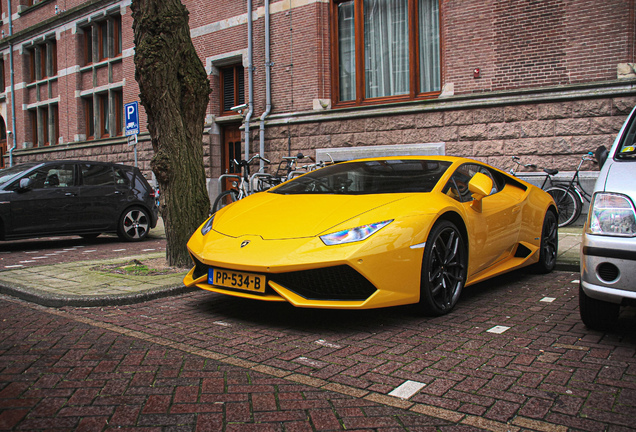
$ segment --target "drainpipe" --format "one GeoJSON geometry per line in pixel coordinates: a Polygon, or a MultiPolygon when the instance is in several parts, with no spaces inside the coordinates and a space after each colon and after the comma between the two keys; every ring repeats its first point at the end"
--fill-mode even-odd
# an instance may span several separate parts
{"type": "Polygon", "coordinates": [[[248,111],[245,118],[245,152],[244,159],[249,160],[250,136],[250,122],[253,112],[253,52],[252,29],[253,22],[252,11],[252,0],[247,0],[248,28],[248,87],[249,85],[248,93],[248,111]]]}
{"type": "MultiPolygon", "coordinates": [[[[10,49],[10,86],[11,90],[12,112],[12,120],[11,135],[12,145],[9,151],[9,167],[13,166],[13,151],[17,148],[16,139],[16,131],[15,126],[16,122],[15,109],[15,89],[14,74],[13,51],[13,44],[12,41],[9,45],[10,49]]],[[[8,0],[9,34],[10,38],[13,34],[12,15],[11,0],[8,0]]]]}
{"type": "MultiPolygon", "coordinates": [[[[266,77],[266,109],[260,117],[260,143],[259,152],[263,157],[265,153],[265,120],[271,111],[271,72],[270,43],[270,4],[269,0],[265,0],[265,55],[266,77]]],[[[264,161],[260,160],[260,166],[261,170],[264,166],[264,161]]]]}

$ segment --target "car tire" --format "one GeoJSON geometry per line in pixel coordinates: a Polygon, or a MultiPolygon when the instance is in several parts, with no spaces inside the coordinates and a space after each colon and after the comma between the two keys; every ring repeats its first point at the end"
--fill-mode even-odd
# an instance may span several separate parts
{"type": "Polygon", "coordinates": [[[123,240],[133,242],[142,240],[146,238],[149,232],[150,226],[150,218],[148,212],[144,209],[140,207],[132,207],[125,210],[119,219],[118,228],[118,236],[123,240]]]}
{"type": "Polygon", "coordinates": [[[212,207],[212,213],[215,213],[222,208],[238,200],[238,191],[232,189],[223,192],[217,196],[212,207]]]}
{"type": "Polygon", "coordinates": [[[443,220],[434,225],[428,237],[424,251],[421,276],[420,297],[419,306],[425,314],[432,316],[441,316],[451,311],[457,303],[466,280],[468,259],[466,246],[462,235],[456,225],[449,221],[443,220]]]}
{"type": "Polygon", "coordinates": [[[534,266],[535,271],[538,273],[545,274],[550,272],[555,268],[558,250],[558,224],[557,217],[552,210],[548,210],[545,215],[542,227],[542,231],[539,254],[539,260],[534,266]]]}
{"type": "Polygon", "coordinates": [[[592,298],[586,295],[580,284],[579,287],[579,307],[581,320],[589,329],[604,330],[610,327],[614,324],[618,317],[620,309],[620,305],[592,298]]]}

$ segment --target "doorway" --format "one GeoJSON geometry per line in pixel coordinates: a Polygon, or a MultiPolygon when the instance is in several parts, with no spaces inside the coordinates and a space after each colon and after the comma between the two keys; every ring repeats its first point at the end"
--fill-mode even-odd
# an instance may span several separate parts
{"type": "MultiPolygon", "coordinates": [[[[242,159],[242,152],[241,148],[242,144],[240,126],[239,124],[225,126],[223,130],[223,144],[221,164],[221,172],[224,174],[240,174],[240,168],[232,163],[233,159],[239,161],[242,159]]],[[[232,183],[232,179],[227,179],[222,186],[224,190],[231,188],[232,183]]]]}

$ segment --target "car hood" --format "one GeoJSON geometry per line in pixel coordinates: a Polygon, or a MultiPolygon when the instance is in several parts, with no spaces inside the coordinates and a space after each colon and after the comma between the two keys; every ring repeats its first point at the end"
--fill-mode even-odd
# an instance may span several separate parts
{"type": "MultiPolygon", "coordinates": [[[[329,232],[335,228],[342,229],[349,228],[337,226],[355,217],[398,201],[403,200],[406,196],[392,194],[378,195],[286,195],[265,192],[255,194],[224,208],[216,214],[212,229],[222,234],[233,237],[245,235],[257,235],[267,240],[314,237],[329,232]]],[[[380,222],[382,220],[370,220],[364,223],[380,222]]]]}
{"type": "Polygon", "coordinates": [[[613,192],[622,193],[630,196],[634,201],[636,198],[636,183],[632,180],[634,177],[634,170],[636,170],[636,162],[631,161],[627,162],[619,162],[613,161],[608,170],[607,175],[602,190],[609,192],[613,192]]]}

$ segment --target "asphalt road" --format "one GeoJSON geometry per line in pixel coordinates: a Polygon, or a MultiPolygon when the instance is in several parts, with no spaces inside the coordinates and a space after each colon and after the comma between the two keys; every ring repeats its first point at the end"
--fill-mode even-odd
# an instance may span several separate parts
{"type": "Polygon", "coordinates": [[[455,311],[440,318],[422,317],[413,306],[366,311],[302,310],[283,304],[260,303],[201,291],[129,306],[90,308],[48,308],[0,295],[0,430],[105,430],[119,428],[160,430],[271,431],[373,430],[384,431],[465,430],[618,431],[635,429],[636,402],[636,315],[628,308],[615,328],[607,332],[587,330],[578,317],[578,273],[558,272],[541,276],[519,271],[466,289],[455,311]]]}

